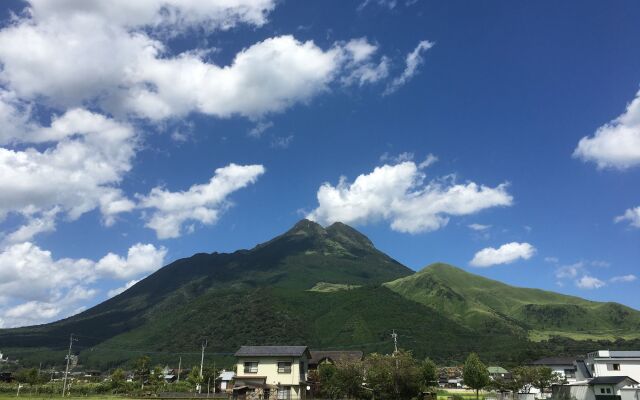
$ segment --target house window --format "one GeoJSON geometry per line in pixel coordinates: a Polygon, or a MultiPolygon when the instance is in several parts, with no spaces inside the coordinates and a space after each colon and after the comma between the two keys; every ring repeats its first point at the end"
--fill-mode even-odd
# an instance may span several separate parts
{"type": "Polygon", "coordinates": [[[290,362],[278,362],[278,373],[291,373],[291,367],[292,363],[290,362]]]}
{"type": "Polygon", "coordinates": [[[613,370],[616,371],[620,371],[620,364],[613,364],[613,370]]]}
{"type": "Polygon", "coordinates": [[[280,400],[290,400],[291,396],[291,388],[287,386],[286,387],[282,387],[278,388],[277,399],[280,400]]]}
{"type": "Polygon", "coordinates": [[[251,374],[259,372],[258,371],[258,362],[245,362],[244,365],[244,373],[251,373],[251,374]]]}
{"type": "Polygon", "coordinates": [[[607,394],[611,394],[611,389],[609,388],[607,388],[606,391],[607,394]]]}
{"type": "Polygon", "coordinates": [[[604,394],[605,393],[605,389],[603,388],[600,389],[601,394],[604,394]]]}

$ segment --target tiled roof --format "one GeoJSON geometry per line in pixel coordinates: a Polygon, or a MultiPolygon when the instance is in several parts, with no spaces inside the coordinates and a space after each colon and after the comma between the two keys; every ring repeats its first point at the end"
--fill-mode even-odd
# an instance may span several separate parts
{"type": "Polygon", "coordinates": [[[316,364],[320,363],[323,359],[328,359],[334,362],[341,361],[357,361],[363,358],[363,351],[323,351],[321,350],[315,351],[310,351],[311,357],[310,364],[316,364]]]}
{"type": "Polygon", "coordinates": [[[262,356],[285,357],[299,357],[307,354],[307,357],[310,357],[307,346],[242,346],[235,354],[236,357],[258,357],[262,356]]]}
{"type": "Polygon", "coordinates": [[[638,382],[627,376],[602,376],[600,377],[596,377],[589,381],[589,385],[616,385],[621,383],[627,380],[634,384],[638,384],[638,382]]]}

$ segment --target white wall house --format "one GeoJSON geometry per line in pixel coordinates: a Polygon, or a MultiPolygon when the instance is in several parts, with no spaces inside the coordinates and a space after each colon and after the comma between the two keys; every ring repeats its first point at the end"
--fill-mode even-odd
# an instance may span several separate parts
{"type": "Polygon", "coordinates": [[[302,400],[306,399],[308,362],[311,357],[308,348],[304,346],[242,346],[235,354],[237,360],[233,391],[233,398],[240,400],[302,400]]]}
{"type": "Polygon", "coordinates": [[[576,367],[574,364],[575,358],[551,357],[553,358],[544,358],[533,362],[532,365],[535,366],[542,366],[550,368],[550,369],[564,380],[568,382],[576,382],[576,367]]]}
{"type": "Polygon", "coordinates": [[[587,368],[593,377],[627,376],[640,383],[640,351],[618,351],[600,350],[588,354],[584,361],[587,368]]]}

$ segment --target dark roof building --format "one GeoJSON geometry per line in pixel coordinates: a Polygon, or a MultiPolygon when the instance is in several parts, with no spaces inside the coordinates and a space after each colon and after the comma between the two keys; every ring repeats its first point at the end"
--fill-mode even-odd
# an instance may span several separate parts
{"type": "Polygon", "coordinates": [[[624,382],[627,385],[636,385],[640,383],[631,378],[627,376],[601,376],[593,378],[589,381],[589,385],[618,385],[624,382]]]}
{"type": "Polygon", "coordinates": [[[310,352],[311,356],[309,363],[310,367],[316,366],[325,361],[333,363],[344,361],[358,361],[362,360],[363,356],[363,351],[333,351],[315,350],[310,352]]]}
{"type": "Polygon", "coordinates": [[[305,356],[309,359],[311,356],[307,346],[241,346],[239,350],[235,354],[236,357],[300,357],[305,356]]]}

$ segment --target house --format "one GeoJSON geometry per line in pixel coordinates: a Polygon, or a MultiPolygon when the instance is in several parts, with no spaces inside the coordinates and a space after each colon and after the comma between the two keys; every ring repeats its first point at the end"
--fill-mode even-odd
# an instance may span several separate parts
{"type": "Polygon", "coordinates": [[[499,379],[508,380],[512,378],[512,376],[510,372],[503,368],[498,366],[490,366],[487,368],[490,378],[493,380],[499,379]]]}
{"type": "Polygon", "coordinates": [[[230,383],[234,380],[235,376],[235,372],[231,371],[221,370],[219,377],[218,375],[218,379],[220,382],[220,391],[224,392],[228,389],[230,388],[230,383]]]}
{"type": "Polygon", "coordinates": [[[636,381],[640,381],[640,351],[619,351],[599,350],[588,354],[584,360],[580,360],[579,364],[583,364],[586,371],[582,371],[582,368],[579,368],[579,376],[582,380],[594,377],[626,376],[636,381]]]}
{"type": "Polygon", "coordinates": [[[596,400],[636,400],[640,399],[640,390],[633,388],[639,384],[633,379],[626,376],[607,376],[593,378],[586,381],[579,381],[563,385],[554,385],[552,398],[557,399],[596,400]]]}
{"type": "Polygon", "coordinates": [[[235,382],[233,389],[233,398],[241,400],[247,399],[284,400],[306,399],[308,364],[311,356],[307,346],[242,346],[235,354],[237,360],[235,382]]]}
{"type": "Polygon", "coordinates": [[[313,351],[310,351],[311,358],[309,361],[309,370],[317,370],[318,366],[323,363],[327,362],[328,363],[334,364],[337,362],[361,361],[364,355],[362,351],[336,351],[317,350],[313,351]]]}
{"type": "Polygon", "coordinates": [[[561,378],[561,380],[568,382],[576,382],[576,371],[575,358],[559,357],[551,357],[534,361],[531,365],[540,367],[540,366],[549,368],[561,378]]]}

